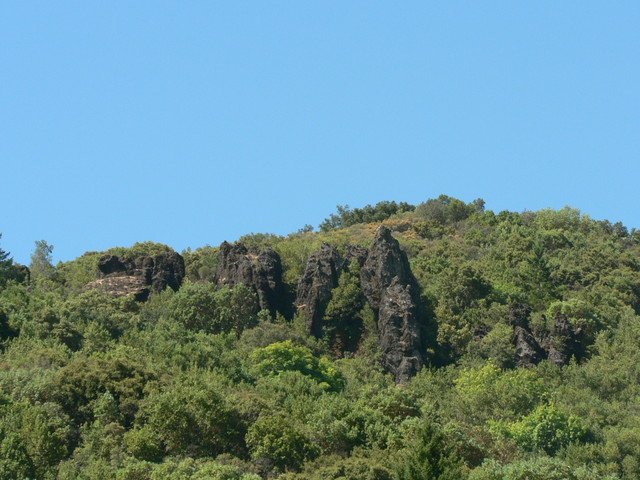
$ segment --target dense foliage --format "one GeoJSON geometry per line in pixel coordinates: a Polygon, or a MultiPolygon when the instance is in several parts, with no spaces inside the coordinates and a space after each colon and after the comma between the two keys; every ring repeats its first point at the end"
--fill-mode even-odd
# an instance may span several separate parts
{"type": "MultiPolygon", "coordinates": [[[[188,278],[177,292],[167,290],[144,303],[81,288],[97,276],[97,260],[103,252],[91,252],[71,262],[51,265],[52,245],[36,241],[31,278],[0,249],[0,479],[183,479],[254,480],[277,477],[284,480],[565,479],[636,479],[640,474],[640,235],[618,223],[594,220],[572,208],[519,213],[487,211],[481,198],[469,204],[444,195],[416,206],[386,201],[360,209],[338,208],[315,234],[309,227],[288,236],[252,233],[241,240],[248,246],[271,247],[281,255],[288,292],[294,292],[308,256],[327,241],[343,252],[347,244],[369,245],[380,222],[390,227],[407,254],[422,291],[428,365],[409,383],[398,386],[381,367],[374,316],[358,286],[358,264],[344,271],[324,313],[324,338],[307,337],[302,317],[287,319],[258,310],[255,292],[243,285],[218,289],[211,282],[218,260],[218,248],[209,246],[183,252],[188,278]],[[560,313],[579,334],[571,363],[561,368],[546,359],[531,368],[517,368],[509,308],[515,303],[529,305],[532,328],[543,332],[560,313]]],[[[171,251],[164,245],[147,242],[106,252],[132,258],[171,251]]]]}

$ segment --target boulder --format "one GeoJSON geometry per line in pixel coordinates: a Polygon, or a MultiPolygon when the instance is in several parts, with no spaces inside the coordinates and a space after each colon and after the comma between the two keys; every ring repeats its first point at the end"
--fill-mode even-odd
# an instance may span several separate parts
{"type": "Polygon", "coordinates": [[[327,305],[331,297],[332,290],[337,286],[340,273],[341,259],[335,247],[326,243],[308,258],[304,272],[298,283],[297,289],[296,308],[306,316],[306,332],[318,338],[322,337],[322,318],[327,305]]]}
{"type": "Polygon", "coordinates": [[[152,293],[157,293],[166,289],[170,288],[175,291],[179,289],[185,275],[185,267],[183,257],[176,252],[172,252],[157,255],[153,257],[143,257],[136,259],[136,268],[140,265],[140,269],[143,273],[145,280],[151,287],[152,293]]]}
{"type": "Polygon", "coordinates": [[[417,282],[411,271],[406,254],[401,250],[398,242],[392,235],[390,230],[384,226],[379,226],[374,241],[361,270],[361,283],[363,292],[374,310],[379,310],[382,296],[386,288],[390,285],[394,277],[398,277],[401,283],[415,285],[417,294],[417,282]]]}
{"type": "Polygon", "coordinates": [[[282,278],[282,265],[280,257],[273,249],[267,248],[262,250],[248,249],[241,243],[231,244],[223,242],[220,247],[220,257],[215,276],[215,282],[218,286],[243,284],[256,292],[260,308],[269,311],[274,318],[277,312],[283,313],[288,310],[285,306],[285,288],[282,278]]]}
{"type": "Polygon", "coordinates": [[[98,268],[103,278],[114,276],[134,275],[135,265],[133,260],[114,255],[104,255],[99,259],[98,268]]]}

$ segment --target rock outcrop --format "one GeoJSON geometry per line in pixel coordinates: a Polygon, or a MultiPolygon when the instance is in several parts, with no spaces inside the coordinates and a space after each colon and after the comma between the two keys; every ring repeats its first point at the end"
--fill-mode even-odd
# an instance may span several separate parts
{"type": "Polygon", "coordinates": [[[352,263],[355,260],[358,264],[360,268],[364,266],[369,253],[368,249],[362,246],[358,245],[348,245],[346,248],[345,257],[343,263],[344,267],[348,268],[352,263]]]}
{"type": "Polygon", "coordinates": [[[375,239],[360,272],[362,290],[372,308],[376,311],[380,346],[383,353],[383,361],[385,368],[393,374],[397,382],[405,382],[415,375],[421,368],[424,362],[422,354],[423,349],[421,330],[422,326],[418,283],[412,274],[406,254],[401,250],[398,242],[387,227],[381,226],[377,230],[375,239]]]}
{"type": "Polygon", "coordinates": [[[137,301],[146,301],[151,293],[159,293],[168,287],[177,292],[185,276],[184,258],[175,251],[154,256],[144,256],[131,259],[114,255],[106,255],[100,258],[98,265],[101,278],[86,285],[84,290],[100,289],[111,295],[117,296],[134,295],[137,301]]]}
{"type": "Polygon", "coordinates": [[[231,244],[223,242],[220,247],[220,256],[215,278],[215,282],[218,286],[243,284],[256,292],[260,308],[268,310],[274,318],[277,312],[285,313],[289,309],[284,306],[285,288],[282,278],[282,265],[280,257],[273,249],[267,248],[262,250],[248,249],[241,243],[231,244]]]}
{"type": "Polygon", "coordinates": [[[396,276],[382,294],[378,316],[378,328],[380,348],[384,353],[383,363],[386,369],[393,373],[397,382],[403,383],[409,380],[421,369],[423,365],[421,331],[419,305],[415,299],[416,287],[403,282],[396,276]]]}
{"type": "Polygon", "coordinates": [[[521,304],[513,304],[510,308],[509,322],[513,327],[512,343],[516,349],[514,361],[517,367],[531,367],[546,359],[560,367],[568,364],[572,356],[581,357],[581,352],[579,338],[579,333],[574,328],[566,316],[560,313],[556,315],[551,328],[536,335],[532,330],[529,323],[530,315],[532,310],[529,306],[521,304]]]}
{"type": "Polygon", "coordinates": [[[514,361],[517,367],[531,367],[537,364],[546,357],[546,352],[542,349],[537,340],[531,331],[529,322],[532,309],[528,305],[516,303],[510,306],[509,313],[509,322],[513,327],[512,343],[516,349],[514,361]]]}
{"type": "Polygon", "coordinates": [[[326,307],[331,297],[332,290],[337,287],[341,269],[341,259],[335,247],[325,243],[320,249],[308,258],[304,272],[298,283],[297,289],[296,308],[305,315],[307,332],[319,338],[322,336],[322,318],[326,307]]]}
{"type": "MultiPolygon", "coordinates": [[[[407,257],[388,228],[382,226],[378,229],[373,245],[370,249],[352,244],[346,248],[344,258],[341,259],[336,248],[327,244],[309,257],[303,274],[298,284],[296,306],[305,313],[308,332],[319,338],[323,335],[323,316],[339,282],[340,275],[357,263],[355,272],[359,271],[359,283],[364,296],[376,315],[378,330],[379,346],[383,353],[383,366],[394,375],[397,382],[406,382],[422,368],[424,362],[423,358],[422,321],[418,284],[411,271],[407,257]]],[[[348,343],[353,351],[361,334],[356,331],[363,326],[357,325],[332,326],[350,333],[342,339],[343,347],[348,343]]]]}
{"type": "Polygon", "coordinates": [[[85,285],[84,291],[93,290],[99,290],[116,297],[131,295],[138,301],[146,301],[151,293],[149,288],[140,277],[129,275],[109,277],[96,280],[85,285]]]}
{"type": "Polygon", "coordinates": [[[516,349],[515,358],[516,366],[529,368],[537,364],[545,358],[545,353],[535,338],[529,330],[520,326],[516,326],[513,333],[512,342],[516,349]]]}
{"type": "Polygon", "coordinates": [[[547,352],[548,358],[551,362],[558,366],[563,366],[568,364],[572,356],[580,358],[582,355],[579,338],[580,332],[575,330],[572,324],[564,314],[558,313],[555,317],[550,332],[545,337],[541,343],[543,347],[547,352]]]}

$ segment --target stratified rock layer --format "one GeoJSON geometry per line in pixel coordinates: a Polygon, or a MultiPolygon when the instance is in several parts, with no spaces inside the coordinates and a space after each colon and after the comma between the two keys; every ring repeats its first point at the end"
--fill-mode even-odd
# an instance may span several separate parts
{"type": "Polygon", "coordinates": [[[261,250],[247,249],[242,243],[230,244],[224,241],[220,247],[220,257],[215,279],[218,286],[243,284],[256,292],[260,308],[269,311],[273,317],[278,312],[286,312],[287,309],[284,304],[285,298],[285,290],[282,278],[282,265],[280,257],[277,252],[269,248],[261,250]]]}

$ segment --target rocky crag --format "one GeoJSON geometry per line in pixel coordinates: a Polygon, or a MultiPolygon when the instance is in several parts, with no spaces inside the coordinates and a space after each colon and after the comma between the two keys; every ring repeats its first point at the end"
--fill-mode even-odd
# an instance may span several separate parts
{"type": "Polygon", "coordinates": [[[247,248],[241,243],[231,244],[224,242],[220,245],[219,262],[213,281],[219,286],[231,286],[242,284],[253,289],[257,295],[260,309],[268,310],[274,318],[278,312],[286,316],[289,309],[286,305],[286,289],[282,279],[282,262],[277,252],[270,248],[260,250],[247,248]]]}
{"type": "Polygon", "coordinates": [[[146,301],[151,293],[158,293],[168,288],[177,292],[185,276],[185,264],[182,256],[175,252],[151,256],[143,256],[133,259],[112,255],[105,255],[98,261],[98,268],[100,272],[100,278],[86,285],[84,290],[98,289],[115,296],[133,295],[139,301],[146,301]]]}
{"type": "Polygon", "coordinates": [[[531,307],[523,304],[513,304],[510,308],[509,322],[513,327],[512,343],[516,349],[514,360],[517,367],[532,367],[546,358],[559,367],[567,365],[572,357],[580,358],[582,354],[581,344],[579,340],[580,331],[576,330],[565,315],[558,313],[553,319],[551,327],[535,333],[530,326],[531,307]]]}
{"type": "Polygon", "coordinates": [[[377,319],[380,347],[383,353],[383,363],[386,369],[390,371],[398,382],[406,382],[422,368],[424,361],[422,354],[423,346],[421,330],[424,323],[420,312],[419,289],[417,281],[411,271],[406,254],[401,250],[398,242],[387,227],[381,226],[377,231],[373,244],[361,271],[361,281],[362,289],[369,303],[377,314],[377,319]]]}
{"type": "Polygon", "coordinates": [[[306,318],[307,332],[319,338],[323,334],[322,318],[327,305],[332,295],[332,290],[337,287],[342,267],[342,261],[335,247],[325,243],[320,250],[314,253],[308,258],[304,272],[298,283],[297,289],[296,308],[303,311],[306,318]]]}
{"type": "Polygon", "coordinates": [[[379,344],[383,354],[383,363],[386,369],[393,374],[397,382],[406,382],[420,370],[424,364],[422,331],[423,321],[420,309],[419,288],[416,280],[411,271],[407,257],[388,228],[381,226],[377,231],[372,247],[368,250],[358,246],[347,247],[345,258],[341,259],[335,247],[325,244],[320,250],[309,257],[305,271],[298,284],[296,306],[306,316],[307,332],[320,338],[323,331],[322,319],[324,311],[338,283],[340,273],[355,260],[360,266],[360,286],[369,304],[375,312],[377,321],[379,344]]]}

